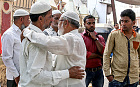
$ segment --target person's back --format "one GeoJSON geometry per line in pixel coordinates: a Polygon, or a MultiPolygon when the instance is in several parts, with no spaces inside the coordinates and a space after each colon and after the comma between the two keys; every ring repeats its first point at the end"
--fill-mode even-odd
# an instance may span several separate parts
{"type": "MultiPolygon", "coordinates": [[[[66,37],[67,35],[70,40],[71,38],[70,46],[71,44],[71,48],[70,49],[74,52],[70,52],[72,53],[68,55],[57,55],[57,58],[56,58],[54,70],[62,70],[67,69],[73,66],[79,66],[83,69],[85,70],[86,58],[86,51],[84,41],[81,39],[83,39],[81,35],[80,36],[80,32],[79,34],[77,29],[75,30],[74,30],[70,32],[65,34],[66,37]]],[[[71,87],[84,87],[83,84],[85,84],[85,78],[81,80],[77,79],[68,78],[68,79],[63,80],[57,85],[54,87],[67,87],[67,85],[71,87]]]]}

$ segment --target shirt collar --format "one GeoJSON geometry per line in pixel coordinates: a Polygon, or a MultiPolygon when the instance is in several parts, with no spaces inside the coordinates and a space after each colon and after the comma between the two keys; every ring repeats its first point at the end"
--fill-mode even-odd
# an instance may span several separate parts
{"type": "Polygon", "coordinates": [[[34,25],[30,23],[29,27],[30,29],[35,31],[39,33],[43,33],[43,31],[41,29],[34,25]]]}
{"type": "MultiPolygon", "coordinates": [[[[133,35],[134,39],[136,36],[136,32],[133,28],[132,30],[133,35]]],[[[121,27],[121,32],[126,36],[123,30],[122,29],[121,27]]]]}
{"type": "Polygon", "coordinates": [[[56,31],[51,27],[50,25],[50,30],[52,31],[56,31]]]}
{"type": "MultiPolygon", "coordinates": [[[[87,35],[88,36],[87,32],[86,34],[86,29],[84,29],[83,35],[87,35]]],[[[98,33],[94,31],[95,35],[99,34],[98,33]]]]}
{"type": "Polygon", "coordinates": [[[78,33],[78,29],[75,29],[69,32],[70,33],[78,33]]]}
{"type": "Polygon", "coordinates": [[[13,27],[14,30],[18,31],[22,32],[21,31],[18,26],[17,26],[13,23],[12,27],[13,27]]]}

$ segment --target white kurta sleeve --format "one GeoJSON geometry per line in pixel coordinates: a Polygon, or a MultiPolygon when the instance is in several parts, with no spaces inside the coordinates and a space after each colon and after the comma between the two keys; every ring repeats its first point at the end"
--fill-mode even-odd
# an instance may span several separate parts
{"type": "Polygon", "coordinates": [[[67,70],[63,70],[59,71],[39,71],[41,72],[36,75],[32,77],[32,82],[34,82],[40,84],[45,84],[50,85],[48,84],[53,85],[57,85],[60,81],[65,79],[68,78],[69,78],[69,71],[67,70]]]}
{"type": "MultiPolygon", "coordinates": [[[[50,58],[50,61],[49,58],[47,57],[49,57],[47,53],[49,52],[43,50],[39,48],[30,42],[26,40],[28,39],[24,39],[22,42],[23,48],[24,46],[23,51],[23,53],[24,57],[22,57],[22,61],[20,62],[24,62],[20,64],[21,68],[21,73],[22,71],[24,75],[26,71],[28,75],[29,75],[28,79],[30,79],[31,81],[32,82],[36,84],[40,84],[45,85],[43,84],[50,85],[54,85],[58,84],[61,80],[68,78],[69,78],[69,71],[67,70],[55,71],[51,71],[52,64],[49,62],[52,62],[50,58]],[[27,69],[26,67],[27,65],[27,69]],[[24,69],[25,71],[23,71],[24,69]]],[[[22,77],[25,79],[26,79],[28,78],[26,78],[22,77]]]]}
{"type": "Polygon", "coordinates": [[[24,37],[28,38],[31,42],[35,44],[40,48],[44,50],[49,51],[54,54],[65,55],[70,55],[73,51],[74,43],[74,39],[72,34],[67,34],[59,36],[55,36],[51,37],[52,36],[46,36],[45,34],[41,33],[37,33],[31,30],[27,29],[25,29],[24,34],[23,32],[24,37]]]}
{"type": "Polygon", "coordinates": [[[19,72],[17,70],[13,61],[13,57],[12,59],[13,55],[13,52],[14,40],[11,35],[7,34],[4,34],[2,37],[2,59],[6,67],[9,71],[10,73],[11,71],[11,73],[14,77],[15,78],[19,76],[19,72]]]}

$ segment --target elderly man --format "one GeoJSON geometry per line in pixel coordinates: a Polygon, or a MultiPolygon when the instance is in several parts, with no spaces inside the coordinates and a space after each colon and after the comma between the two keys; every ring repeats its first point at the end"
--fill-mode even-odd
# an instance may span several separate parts
{"type": "MultiPolygon", "coordinates": [[[[59,19],[62,13],[58,10],[53,10],[52,13],[52,22],[50,28],[48,28],[43,31],[45,35],[52,36],[58,36],[58,32],[57,34],[58,30],[58,25],[59,19]]],[[[52,66],[54,66],[54,65],[57,55],[53,54],[52,53],[52,58],[53,62],[52,60],[53,64],[52,66]]]]}
{"type": "Polygon", "coordinates": [[[16,86],[18,83],[20,74],[19,71],[20,67],[19,69],[19,61],[21,44],[20,35],[22,30],[29,25],[29,13],[26,11],[22,9],[17,9],[19,10],[16,10],[13,16],[14,18],[14,22],[12,26],[4,32],[3,36],[2,37],[2,59],[6,67],[6,71],[7,83],[7,87],[18,87],[16,86]]]}
{"type": "MultiPolygon", "coordinates": [[[[22,53],[20,61],[21,71],[21,76],[20,83],[21,87],[51,87],[52,85],[56,85],[61,82],[64,81],[66,81],[67,82],[62,84],[64,85],[59,87],[66,87],[66,85],[77,84],[81,83],[81,85],[78,87],[83,87],[81,82],[82,81],[84,82],[84,80],[80,80],[81,79],[84,77],[84,70],[81,70],[80,67],[84,69],[85,59],[85,51],[86,51],[84,43],[81,36],[78,34],[78,30],[76,29],[74,25],[69,26],[67,26],[71,24],[67,21],[69,20],[65,20],[68,31],[66,33],[70,31],[72,32],[65,35],[67,36],[63,36],[59,37],[60,36],[55,37],[45,36],[47,35],[43,34],[44,29],[45,29],[50,26],[52,14],[52,11],[51,6],[44,2],[37,2],[31,6],[30,15],[30,19],[31,17],[32,24],[30,24],[28,28],[25,29],[24,36],[27,37],[23,39],[22,44],[23,48],[22,49],[22,53]],[[49,51],[56,54],[62,54],[63,57],[59,59],[65,58],[64,62],[57,64],[66,64],[62,66],[57,66],[60,67],[60,68],[55,71],[51,71],[52,64],[52,59],[48,51],[49,51]],[[40,40],[37,44],[36,42],[36,37],[40,38],[40,40]],[[67,79],[69,78],[76,78],[72,80],[76,81],[74,82],[70,81],[73,79],[67,79]],[[33,32],[33,38],[30,38],[30,34],[31,36],[33,32]],[[75,31],[70,30],[69,28],[73,29],[75,31]],[[34,33],[36,34],[34,37],[34,33]],[[68,63],[65,62],[67,61],[68,63]],[[76,66],[77,64],[77,68],[76,66]]],[[[63,23],[62,19],[60,20],[61,24],[63,23]]],[[[75,19],[77,20],[76,23],[78,23],[79,19],[75,19]]],[[[74,86],[77,87],[79,86],[74,86]]]]}
{"type": "Polygon", "coordinates": [[[58,25],[59,19],[62,13],[58,10],[53,10],[52,13],[52,22],[50,28],[44,30],[45,35],[53,36],[57,36],[58,35],[57,31],[58,33],[58,25]]]}

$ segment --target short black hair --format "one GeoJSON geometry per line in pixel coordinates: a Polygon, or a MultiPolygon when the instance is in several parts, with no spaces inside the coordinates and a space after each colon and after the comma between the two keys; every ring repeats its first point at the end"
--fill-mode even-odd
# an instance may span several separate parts
{"type": "Polygon", "coordinates": [[[23,17],[24,19],[24,16],[15,16],[13,17],[14,21],[15,21],[19,19],[21,18],[19,17],[23,17]]]}
{"type": "Polygon", "coordinates": [[[135,12],[134,11],[130,9],[125,9],[127,10],[122,11],[120,16],[122,17],[127,16],[133,21],[135,21],[136,17],[135,12]]]}
{"type": "Polygon", "coordinates": [[[119,23],[114,23],[114,26],[117,24],[119,23]]]}
{"type": "Polygon", "coordinates": [[[95,19],[95,17],[91,15],[88,15],[86,16],[85,17],[83,20],[85,24],[86,20],[87,19],[91,19],[91,18],[95,19]]]}
{"type": "Polygon", "coordinates": [[[30,12],[30,18],[32,22],[36,22],[37,21],[39,16],[41,16],[45,17],[47,14],[51,9],[50,10],[40,14],[31,14],[30,12]]]}

